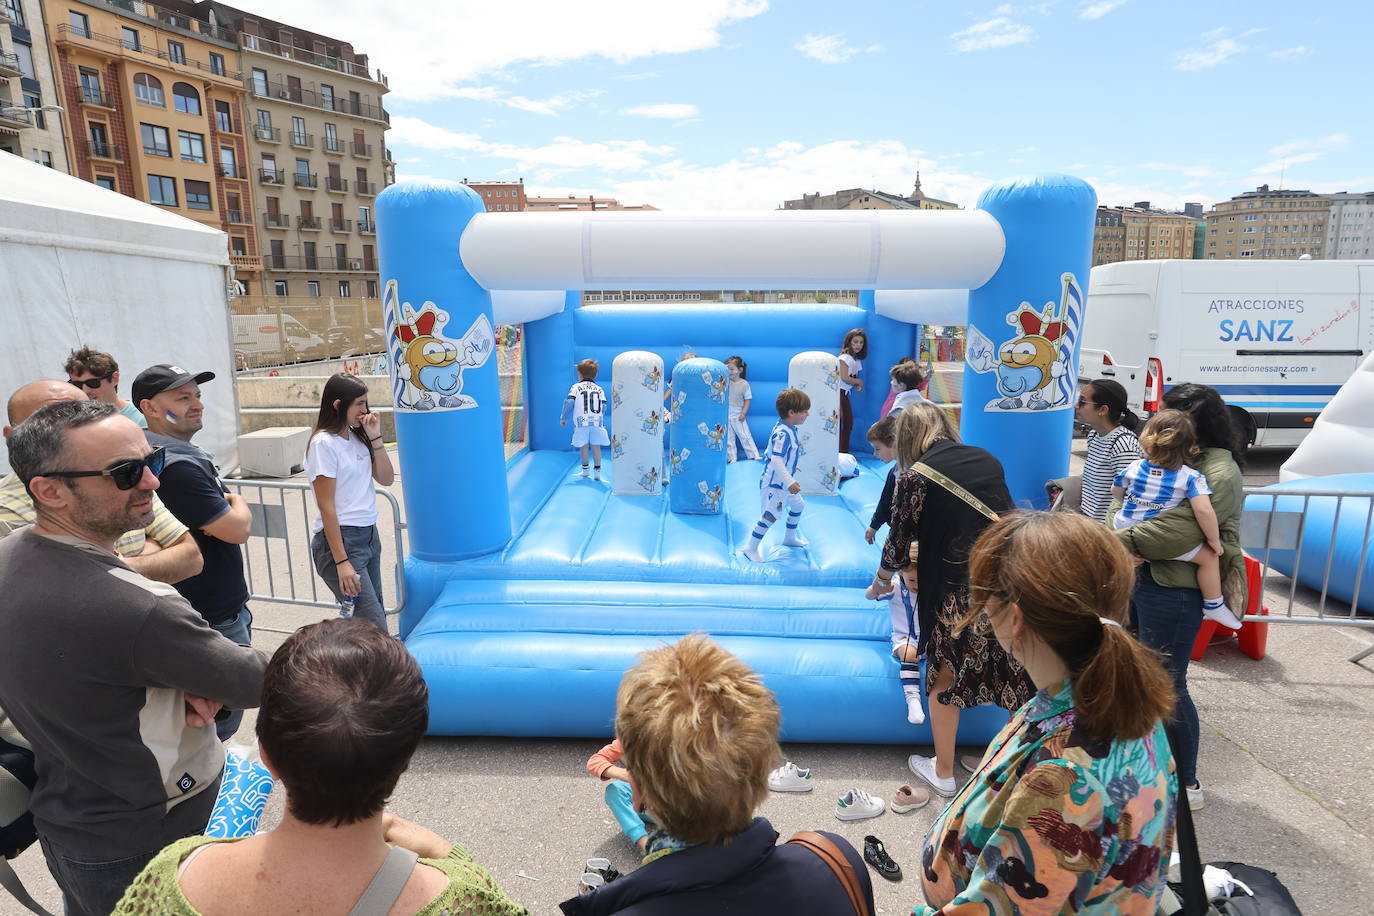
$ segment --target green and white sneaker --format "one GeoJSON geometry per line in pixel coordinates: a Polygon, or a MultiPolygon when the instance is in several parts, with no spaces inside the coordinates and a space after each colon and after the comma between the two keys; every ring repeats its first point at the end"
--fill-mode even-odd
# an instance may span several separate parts
{"type": "Polygon", "coordinates": [[[769,790],[780,792],[811,792],[814,787],[811,769],[801,769],[789,761],[771,772],[768,779],[769,790]]]}
{"type": "Polygon", "coordinates": [[[855,820],[871,818],[881,815],[885,809],[884,803],[880,800],[873,797],[863,789],[854,787],[837,799],[835,815],[839,820],[855,820]]]}

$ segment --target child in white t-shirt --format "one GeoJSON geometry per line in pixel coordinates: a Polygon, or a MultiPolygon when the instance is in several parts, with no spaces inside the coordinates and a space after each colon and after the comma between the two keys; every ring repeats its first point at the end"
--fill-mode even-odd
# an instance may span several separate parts
{"type": "Polygon", "coordinates": [[[853,423],[853,410],[850,402],[851,392],[857,394],[863,390],[864,382],[859,377],[862,371],[862,361],[867,355],[867,340],[865,332],[860,328],[853,328],[844,335],[837,365],[840,399],[839,452],[850,453],[850,439],[853,423]]]}
{"type": "Polygon", "coordinates": [[[580,379],[570,390],[565,399],[559,425],[566,425],[571,418],[573,422],[572,446],[579,448],[581,461],[581,477],[588,477],[588,450],[590,445],[594,462],[593,475],[599,481],[601,468],[601,447],[610,445],[610,441],[604,423],[605,392],[595,381],[600,367],[595,359],[585,359],[575,365],[580,379]]]}
{"type": "Polygon", "coordinates": [[[1198,454],[1195,426],[1189,414],[1178,410],[1162,410],[1150,419],[1139,438],[1139,444],[1146,457],[1137,461],[1116,476],[1112,490],[1113,498],[1122,500],[1122,508],[1113,519],[1113,527],[1120,530],[1148,520],[1188,499],[1204,539],[1203,543],[1175,559],[1192,563],[1197,567],[1197,582],[1204,599],[1202,615],[1232,629],[1239,629],[1242,623],[1224,601],[1219,563],[1224,550],[1220,541],[1218,520],[1210,499],[1211,490],[1204,475],[1183,462],[1198,454]]]}
{"type": "Polygon", "coordinates": [[[743,448],[747,459],[758,460],[760,456],[746,421],[747,414],[752,400],[752,394],[750,386],[746,379],[747,363],[739,356],[730,356],[725,363],[730,378],[728,403],[729,419],[727,430],[726,455],[727,464],[736,461],[736,441],[743,448]]]}

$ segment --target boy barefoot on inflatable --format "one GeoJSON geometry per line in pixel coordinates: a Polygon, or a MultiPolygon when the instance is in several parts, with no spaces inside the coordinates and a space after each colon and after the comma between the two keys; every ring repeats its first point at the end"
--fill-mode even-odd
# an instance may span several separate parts
{"type": "Polygon", "coordinates": [[[770,435],[761,483],[762,518],[754,527],[748,544],[741,553],[752,562],[764,562],[759,548],[767,531],[778,519],[785,507],[788,511],[786,533],[782,543],[791,547],[805,547],[808,543],[798,535],[799,520],[805,504],[800,494],[801,486],[794,478],[798,465],[800,451],[797,427],[806,420],[809,413],[810,399],[805,392],[788,387],[779,393],[775,405],[780,419],[770,435]]]}

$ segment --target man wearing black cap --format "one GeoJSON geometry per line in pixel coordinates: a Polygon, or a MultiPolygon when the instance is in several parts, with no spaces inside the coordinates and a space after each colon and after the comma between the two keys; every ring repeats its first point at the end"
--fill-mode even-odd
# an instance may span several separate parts
{"type": "MultiPolygon", "coordinates": [[[[166,462],[161,474],[159,494],[166,508],[191,530],[204,559],[203,572],[173,585],[215,630],[242,646],[251,644],[251,615],[247,606],[248,588],[244,576],[240,546],[250,538],[251,514],[246,501],[238,494],[229,492],[221,481],[212,455],[190,442],[203,425],[203,410],[199,385],[215,378],[214,372],[191,373],[176,365],[159,364],[142,371],[132,384],[133,403],[143,412],[148,424],[145,437],[153,448],[165,448],[166,462]]],[[[221,741],[235,734],[243,717],[240,710],[216,726],[221,741]]]]}

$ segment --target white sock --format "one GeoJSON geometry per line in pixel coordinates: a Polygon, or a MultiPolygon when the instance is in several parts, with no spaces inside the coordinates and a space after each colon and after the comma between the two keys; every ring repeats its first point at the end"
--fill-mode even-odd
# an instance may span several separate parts
{"type": "Polygon", "coordinates": [[[762,563],[763,559],[758,549],[758,545],[753,542],[741,551],[746,558],[756,563],[762,563]]]}
{"type": "Polygon", "coordinates": [[[1203,611],[1204,617],[1214,620],[1231,629],[1239,629],[1243,622],[1228,608],[1223,597],[1213,599],[1204,599],[1203,611]]]}
{"type": "Polygon", "coordinates": [[[921,692],[919,683],[908,685],[903,685],[903,692],[905,696],[908,711],[907,715],[909,723],[917,725],[924,723],[926,716],[921,700],[921,692]]]}

